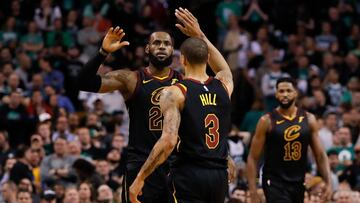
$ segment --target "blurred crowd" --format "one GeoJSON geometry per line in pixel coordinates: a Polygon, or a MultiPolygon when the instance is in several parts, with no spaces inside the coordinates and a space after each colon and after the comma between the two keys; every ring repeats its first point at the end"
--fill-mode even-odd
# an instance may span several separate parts
{"type": "MultiPolygon", "coordinates": [[[[262,115],[276,107],[275,84],[277,79],[284,76],[290,76],[296,79],[300,94],[298,105],[316,115],[319,125],[319,136],[329,158],[332,175],[333,201],[347,203],[360,202],[360,29],[360,2],[355,0],[319,0],[315,1],[259,0],[203,0],[199,1],[137,0],[1,0],[0,6],[0,202],[17,203],[41,202],[119,202],[125,163],[129,120],[124,99],[119,92],[100,94],[79,92],[76,87],[79,70],[99,49],[103,37],[109,27],[118,25],[126,31],[126,38],[131,44],[108,57],[99,70],[100,75],[123,67],[135,70],[146,66],[148,61],[144,48],[150,33],[157,30],[169,31],[174,37],[176,49],[184,38],[175,28],[174,8],[181,6],[189,8],[198,18],[203,30],[222,52],[229,64],[234,75],[235,88],[232,98],[232,128],[228,140],[230,153],[237,166],[237,180],[229,186],[228,202],[246,202],[248,198],[246,174],[246,158],[257,121],[262,115]]],[[[321,202],[324,183],[318,174],[310,151],[305,185],[306,189],[305,202],[321,202]]],[[[178,49],[174,53],[172,67],[181,71],[178,49]]]]}

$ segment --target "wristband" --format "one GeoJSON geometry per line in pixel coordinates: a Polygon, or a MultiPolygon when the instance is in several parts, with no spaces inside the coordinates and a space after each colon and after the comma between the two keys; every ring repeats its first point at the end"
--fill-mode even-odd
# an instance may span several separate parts
{"type": "Polygon", "coordinates": [[[110,53],[106,52],[102,47],[99,49],[99,53],[104,56],[106,56],[110,53]]]}

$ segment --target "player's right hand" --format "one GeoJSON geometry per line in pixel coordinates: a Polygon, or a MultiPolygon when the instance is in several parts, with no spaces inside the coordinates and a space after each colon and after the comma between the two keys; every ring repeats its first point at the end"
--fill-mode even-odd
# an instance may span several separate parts
{"type": "Polygon", "coordinates": [[[124,46],[126,46],[130,44],[128,41],[121,41],[124,36],[125,36],[125,33],[118,25],[115,29],[112,27],[109,29],[102,43],[102,49],[107,52],[110,53],[114,52],[118,50],[124,46]]]}
{"type": "Polygon", "coordinates": [[[175,24],[176,27],[184,34],[190,37],[201,37],[204,35],[201,29],[197,19],[194,16],[189,10],[185,9],[181,8],[175,10],[175,15],[177,19],[182,23],[180,24],[175,24]]]}

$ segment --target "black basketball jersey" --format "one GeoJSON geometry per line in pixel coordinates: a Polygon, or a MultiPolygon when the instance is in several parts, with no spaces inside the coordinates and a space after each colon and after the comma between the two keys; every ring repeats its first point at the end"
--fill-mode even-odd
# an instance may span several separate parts
{"type": "Polygon", "coordinates": [[[134,93],[130,99],[126,102],[129,113],[130,122],[129,129],[128,158],[128,162],[145,161],[158,139],[161,137],[163,124],[163,118],[159,104],[160,93],[162,89],[175,83],[182,78],[182,74],[171,69],[170,73],[167,77],[161,78],[153,76],[145,68],[138,71],[138,82],[134,93]]]}
{"type": "Polygon", "coordinates": [[[307,150],[311,137],[311,133],[308,122],[307,116],[305,111],[298,109],[295,117],[291,120],[284,117],[276,110],[270,113],[269,113],[271,120],[271,130],[267,133],[266,140],[264,157],[265,159],[263,171],[263,176],[266,181],[273,178],[279,180],[290,182],[303,182],[307,166],[307,150]]]}
{"type": "Polygon", "coordinates": [[[189,163],[210,168],[227,168],[227,162],[228,149],[227,142],[227,137],[231,124],[230,116],[231,110],[231,105],[229,96],[223,84],[218,80],[212,77],[211,77],[203,84],[194,80],[186,79],[176,84],[183,92],[185,96],[185,103],[184,108],[181,113],[181,121],[179,129],[179,138],[174,166],[175,167],[179,164],[189,163]]]}

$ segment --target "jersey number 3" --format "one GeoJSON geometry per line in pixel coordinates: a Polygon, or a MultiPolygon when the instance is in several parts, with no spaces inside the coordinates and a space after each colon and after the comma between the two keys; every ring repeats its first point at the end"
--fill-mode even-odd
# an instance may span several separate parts
{"type": "Polygon", "coordinates": [[[219,142],[219,136],[220,136],[218,131],[219,127],[219,121],[218,117],[214,114],[208,114],[205,119],[205,128],[209,129],[208,130],[208,133],[205,133],[205,142],[208,148],[210,149],[214,149],[218,146],[219,142]]]}

